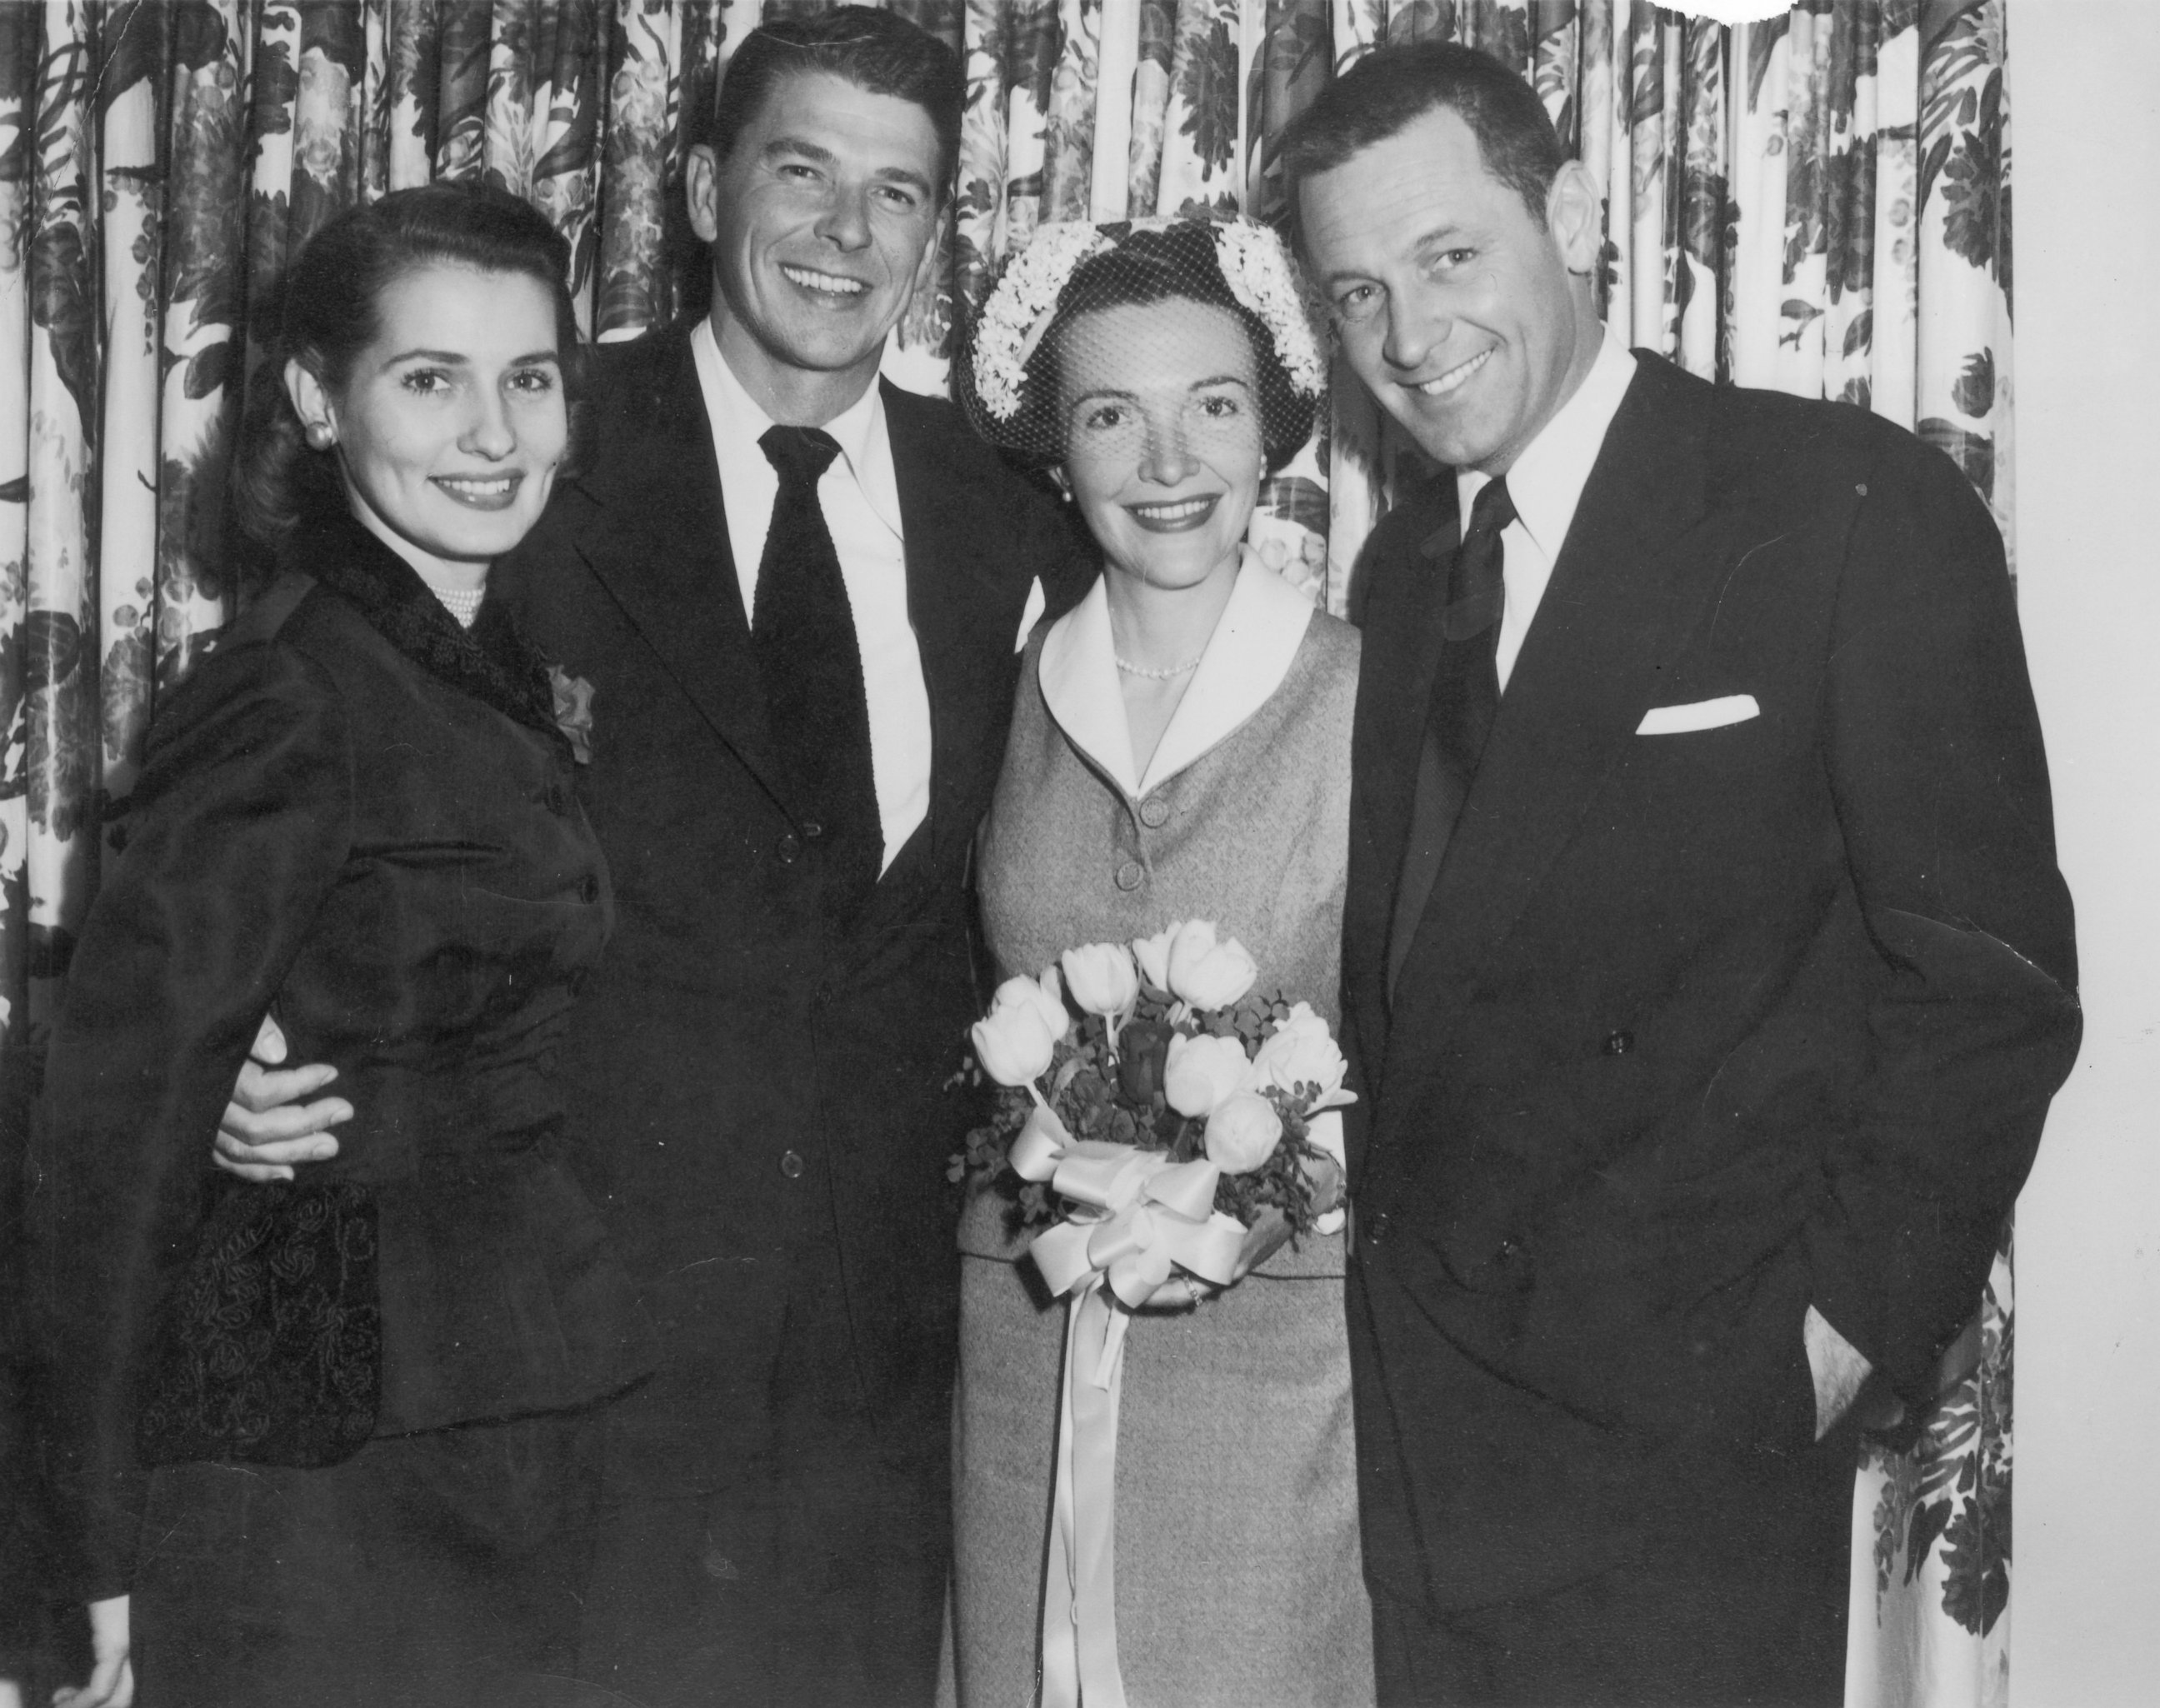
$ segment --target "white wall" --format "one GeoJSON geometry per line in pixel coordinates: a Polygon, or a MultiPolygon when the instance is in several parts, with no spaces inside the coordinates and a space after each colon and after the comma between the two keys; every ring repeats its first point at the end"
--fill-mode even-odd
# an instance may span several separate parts
{"type": "Polygon", "coordinates": [[[2051,760],[2062,863],[2078,906],[2086,1032],[2079,1066],[2057,1103],[2018,1213],[2012,1684],[2013,1708],[2095,1708],[2160,1704],[2160,4],[2154,0],[2011,0],[2009,50],[2013,156],[2017,532],[2021,611],[2051,760]]]}

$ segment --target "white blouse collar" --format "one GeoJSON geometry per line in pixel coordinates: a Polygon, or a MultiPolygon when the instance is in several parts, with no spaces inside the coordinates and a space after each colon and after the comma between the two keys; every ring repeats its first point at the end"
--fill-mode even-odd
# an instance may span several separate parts
{"type": "Polygon", "coordinates": [[[1247,550],[1218,626],[1143,776],[1135,780],[1132,745],[1114,656],[1107,594],[1108,568],[1077,606],[1053,625],[1044,639],[1038,677],[1047,708],[1067,736],[1133,799],[1142,798],[1212,750],[1256,714],[1284,682],[1315,610],[1309,600],[1247,550]]]}

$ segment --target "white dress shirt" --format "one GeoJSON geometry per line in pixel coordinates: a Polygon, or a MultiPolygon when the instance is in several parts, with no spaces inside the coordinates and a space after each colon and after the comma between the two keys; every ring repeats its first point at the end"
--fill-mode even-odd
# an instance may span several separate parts
{"type": "MultiPolygon", "coordinates": [[[[1508,491],[1519,515],[1503,533],[1504,601],[1496,660],[1499,687],[1504,690],[1552,573],[1594,464],[1637,368],[1633,357],[1609,327],[1590,373],[1507,471],[1508,491]]],[[[1491,477],[1466,468],[1456,475],[1460,513],[1467,527],[1475,498],[1491,477]]]]}
{"type": "MultiPolygon", "coordinates": [[[[856,403],[823,427],[841,449],[818,483],[818,501],[839,561],[861,657],[871,739],[873,775],[883,838],[882,872],[927,816],[932,767],[931,709],[917,641],[910,620],[901,512],[885,410],[875,382],[856,403]]],[[[779,476],[760,445],[761,436],[775,424],[734,375],[719,351],[709,320],[695,328],[691,342],[714,443],[729,535],[745,615],[754,621],[756,583],[779,487],[779,476]]]]}

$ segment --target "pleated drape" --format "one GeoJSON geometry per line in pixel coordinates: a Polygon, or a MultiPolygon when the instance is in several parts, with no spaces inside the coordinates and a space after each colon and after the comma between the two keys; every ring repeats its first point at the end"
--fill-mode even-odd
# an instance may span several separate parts
{"type": "MultiPolygon", "coordinates": [[[[628,338],[703,302],[702,266],[680,208],[685,115],[709,103],[731,45],[761,14],[755,0],[40,0],[0,5],[0,1037],[16,1060],[49,1012],[157,705],[230,617],[225,477],[262,313],[288,258],[323,221],[355,200],[438,177],[492,179],[541,206],[570,241],[579,318],[598,340],[628,338]]],[[[896,0],[897,8],[964,54],[969,85],[960,181],[938,287],[911,306],[887,366],[904,383],[938,390],[952,335],[1010,249],[1043,221],[1233,207],[1279,216],[1282,132],[1334,72],[1382,44],[1439,36],[1476,44],[1523,70],[1607,195],[1603,305],[1629,339],[1709,377],[1849,400],[1903,423],[1953,454],[2012,532],[2009,133],[2002,0],[1805,0],[1772,23],[1726,28],[1630,0],[896,0]]],[[[1855,1702],[1984,1700],[2003,1687],[2007,1591],[2009,1268],[2007,1241],[1979,1337],[1986,1355],[1914,1456],[1873,1455],[1861,1473],[1856,1586],[1855,1702]]],[[[1265,558],[1339,611],[1359,547],[1419,455],[1343,376],[1315,443],[1265,488],[1253,537],[1265,558]]],[[[766,14],[817,8],[820,0],[769,0],[766,14]]]]}

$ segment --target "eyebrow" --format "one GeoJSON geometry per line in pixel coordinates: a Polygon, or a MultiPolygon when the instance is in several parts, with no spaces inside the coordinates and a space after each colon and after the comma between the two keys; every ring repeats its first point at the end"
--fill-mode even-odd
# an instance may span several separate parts
{"type": "Polygon", "coordinates": [[[1444,222],[1418,238],[1412,247],[1423,252],[1437,245],[1455,246],[1467,239],[1474,239],[1477,234],[1466,227],[1458,220],[1444,222]]]}
{"type": "MultiPolygon", "coordinates": [[[[1138,400],[1140,393],[1133,390],[1098,386],[1083,392],[1075,394],[1072,401],[1073,406],[1093,399],[1106,397],[1138,400]]],[[[1240,375],[1224,374],[1194,381],[1187,388],[1188,392],[1220,385],[1233,384],[1250,391],[1251,384],[1240,375]]]]}
{"type": "MultiPolygon", "coordinates": [[[[1416,239],[1409,247],[1412,253],[1423,253],[1437,246],[1454,247],[1467,240],[1475,241],[1477,234],[1466,229],[1460,221],[1445,221],[1416,239]]],[[[1324,277],[1326,284],[1331,286],[1346,280],[1370,278],[1373,275],[1367,269],[1352,267],[1333,269],[1324,277]]]]}
{"type": "MultiPolygon", "coordinates": [[[[385,359],[383,366],[388,366],[412,360],[423,360],[446,366],[470,366],[472,359],[464,352],[415,348],[397,353],[385,359]]],[[[515,366],[548,363],[560,364],[559,352],[553,350],[543,350],[511,358],[504,366],[515,366]]]]}
{"type": "MultiPolygon", "coordinates": [[[[768,161],[783,156],[797,156],[829,168],[838,165],[838,157],[830,150],[805,138],[784,135],[771,139],[762,152],[762,157],[768,161]]],[[[887,167],[878,169],[872,176],[879,182],[902,184],[927,195],[933,195],[933,188],[928,178],[910,168],[887,167]]]]}

